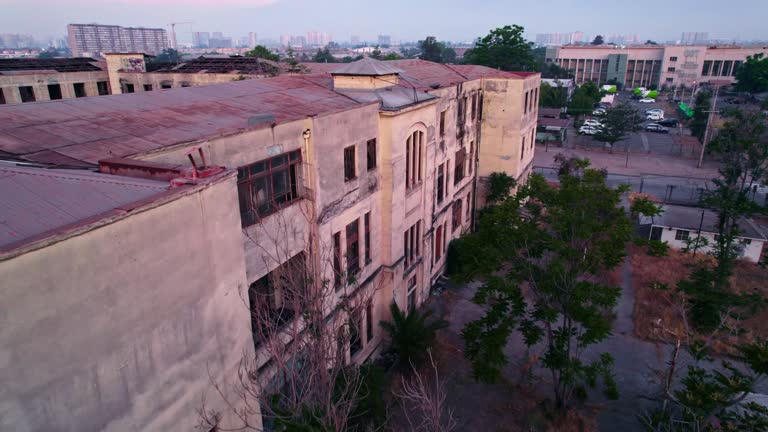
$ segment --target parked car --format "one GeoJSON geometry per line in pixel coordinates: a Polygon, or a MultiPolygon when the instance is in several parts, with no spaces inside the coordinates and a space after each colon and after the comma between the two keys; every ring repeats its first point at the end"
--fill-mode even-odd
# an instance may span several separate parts
{"type": "Polygon", "coordinates": [[[585,120],[583,124],[585,126],[589,126],[597,128],[601,128],[603,126],[602,123],[596,120],[592,119],[587,119],[589,120],[585,120]]]}
{"type": "Polygon", "coordinates": [[[645,126],[645,130],[649,132],[662,133],[669,133],[669,129],[660,125],[656,123],[652,123],[645,126]]]}
{"type": "Polygon", "coordinates": [[[602,108],[596,108],[592,113],[592,115],[598,116],[602,116],[606,114],[606,110],[602,108]]]}
{"type": "Polygon", "coordinates": [[[581,127],[580,126],[578,133],[581,135],[594,135],[598,133],[599,129],[595,127],[586,125],[581,127]]]}
{"type": "Polygon", "coordinates": [[[679,123],[678,119],[672,118],[668,118],[670,119],[665,119],[657,122],[657,124],[667,127],[677,127],[679,123]]]}
{"type": "Polygon", "coordinates": [[[658,108],[653,108],[651,109],[647,109],[643,112],[645,112],[645,114],[656,113],[661,113],[663,116],[664,112],[662,109],[658,108]]]}
{"type": "Polygon", "coordinates": [[[643,98],[638,100],[639,103],[654,103],[656,102],[655,99],[649,98],[643,98]]]}
{"type": "Polygon", "coordinates": [[[658,121],[663,120],[663,115],[662,115],[658,113],[650,113],[646,116],[646,120],[654,121],[658,121]]]}

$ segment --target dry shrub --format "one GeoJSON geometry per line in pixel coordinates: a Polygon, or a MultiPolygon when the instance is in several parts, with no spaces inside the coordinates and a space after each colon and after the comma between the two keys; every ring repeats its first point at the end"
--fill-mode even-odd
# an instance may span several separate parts
{"type": "MultiPolygon", "coordinates": [[[[690,276],[693,264],[713,258],[699,254],[695,257],[677,250],[670,250],[667,257],[655,257],[647,255],[645,248],[632,245],[630,249],[630,257],[633,269],[632,280],[636,298],[634,309],[635,333],[639,338],[669,342],[685,335],[684,309],[685,295],[677,292],[675,288],[679,281],[690,276]]],[[[756,314],[734,325],[743,331],[737,332],[720,332],[712,343],[713,352],[721,354],[734,354],[733,346],[743,343],[754,341],[756,337],[768,338],[768,308],[762,308],[756,314]]],[[[731,281],[732,290],[738,293],[758,293],[768,299],[768,271],[750,262],[739,261],[731,281]]],[[[692,336],[703,339],[701,335],[692,336]]]]}

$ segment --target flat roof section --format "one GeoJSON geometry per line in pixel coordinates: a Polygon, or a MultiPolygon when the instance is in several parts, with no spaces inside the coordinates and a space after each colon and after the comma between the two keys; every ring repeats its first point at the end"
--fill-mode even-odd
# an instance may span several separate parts
{"type": "Polygon", "coordinates": [[[0,252],[6,252],[28,242],[62,233],[62,229],[86,220],[95,220],[122,212],[130,211],[130,204],[157,196],[169,190],[169,182],[123,177],[80,170],[59,170],[17,166],[13,164],[0,162],[0,252]]]}

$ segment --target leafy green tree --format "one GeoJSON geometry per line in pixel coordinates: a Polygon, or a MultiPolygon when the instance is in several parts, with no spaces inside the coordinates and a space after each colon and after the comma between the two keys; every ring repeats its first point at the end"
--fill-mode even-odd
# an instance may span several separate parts
{"type": "Polygon", "coordinates": [[[164,50],[154,58],[154,63],[179,63],[181,58],[179,52],[174,49],[171,48],[164,50]]]}
{"type": "Polygon", "coordinates": [[[501,203],[509,197],[512,189],[516,184],[516,180],[511,176],[503,172],[492,172],[488,178],[488,189],[486,197],[486,205],[495,205],[501,203]]]}
{"type": "Polygon", "coordinates": [[[554,87],[549,85],[547,82],[542,82],[540,88],[539,104],[541,107],[552,108],[561,108],[567,106],[567,89],[560,84],[554,87]]]}
{"type": "Polygon", "coordinates": [[[751,94],[763,92],[768,90],[768,60],[763,53],[757,53],[752,56],[748,56],[746,61],[736,70],[736,90],[747,92],[751,94]]]}
{"type": "Polygon", "coordinates": [[[437,41],[434,36],[428,36],[423,40],[418,42],[421,53],[419,59],[439,63],[443,63],[443,59],[442,54],[445,49],[445,45],[442,43],[437,41]]]}
{"type": "Polygon", "coordinates": [[[377,60],[383,60],[383,56],[382,52],[379,47],[380,46],[376,46],[372,52],[370,53],[370,57],[377,60]]]}
{"type": "Polygon", "coordinates": [[[50,59],[55,58],[61,56],[61,54],[58,49],[54,48],[50,48],[40,52],[38,56],[39,59],[50,59]]]}
{"type": "Polygon", "coordinates": [[[389,53],[383,57],[383,60],[397,60],[402,59],[402,57],[396,53],[389,53]]]}
{"type": "Polygon", "coordinates": [[[710,109],[711,99],[711,94],[707,91],[699,91],[696,95],[694,110],[694,114],[689,123],[689,128],[691,129],[692,135],[698,138],[700,142],[702,142],[706,131],[709,114],[706,112],[710,109]]]}
{"type": "Polygon", "coordinates": [[[600,45],[604,44],[604,40],[602,36],[601,35],[597,35],[594,39],[591,44],[594,45],[600,45]]]}
{"type": "Polygon", "coordinates": [[[250,57],[254,57],[274,61],[276,62],[280,60],[279,55],[272,53],[269,49],[262,45],[257,45],[251,50],[246,52],[243,56],[250,57]]]}
{"type": "Polygon", "coordinates": [[[632,226],[621,205],[621,198],[627,187],[615,189],[607,184],[605,171],[590,168],[586,159],[566,159],[560,156],[559,186],[552,186],[540,174],[535,174],[511,196],[499,204],[488,209],[481,217],[478,231],[466,237],[464,254],[475,257],[462,263],[464,281],[482,275],[485,281],[474,297],[474,302],[485,307],[485,315],[467,325],[463,332],[466,356],[472,361],[474,377],[484,382],[497,382],[508,359],[504,351],[512,332],[520,332],[527,347],[543,344],[544,352],[540,360],[542,366],[550,371],[555,402],[558,408],[566,408],[573,397],[586,397],[586,388],[595,386],[602,380],[607,396],[616,397],[617,393],[611,370],[613,359],[609,353],[602,353],[592,362],[584,361],[582,353],[611,335],[611,321],[608,316],[620,294],[620,288],[598,282],[596,276],[619,265],[625,257],[625,243],[631,238],[632,226]]]}
{"type": "Polygon", "coordinates": [[[381,327],[388,333],[391,341],[391,348],[397,356],[396,365],[402,373],[409,374],[414,367],[419,368],[427,358],[427,352],[434,342],[437,331],[448,326],[447,322],[443,320],[430,321],[431,311],[421,312],[413,310],[405,314],[394,301],[390,306],[390,310],[392,317],[391,322],[385,321],[380,322],[381,327]]]}
{"type": "Polygon", "coordinates": [[[768,344],[763,340],[740,346],[737,358],[748,366],[744,372],[727,361],[721,361],[721,369],[704,368],[701,364],[703,360],[709,360],[705,350],[698,346],[689,347],[696,362],[688,368],[677,389],[672,388],[676,355],[675,351],[667,374],[661,407],[650,413],[639,416],[647,431],[660,432],[718,432],[763,431],[768,430],[768,408],[754,402],[744,403],[745,398],[754,391],[756,385],[768,376],[768,344]]]}
{"type": "Polygon", "coordinates": [[[536,62],[532,53],[532,43],[525,40],[523,35],[524,27],[517,25],[506,26],[493,30],[486,36],[478,40],[473,50],[465,52],[465,63],[482,65],[507,71],[519,70],[526,71],[536,70],[536,62]]]}
{"type": "Polygon", "coordinates": [[[331,53],[328,47],[322,49],[318,49],[317,53],[315,55],[312,59],[313,62],[328,63],[334,63],[339,62],[331,53]]]}
{"type": "Polygon", "coordinates": [[[645,43],[645,45],[658,45],[658,43],[652,40],[647,40],[645,43]]]}
{"type": "Polygon", "coordinates": [[[641,117],[637,110],[632,106],[626,103],[622,103],[607,110],[603,120],[603,126],[594,137],[597,141],[605,142],[612,150],[615,143],[626,138],[629,133],[634,132],[638,130],[642,121],[641,117]]]}
{"type": "Polygon", "coordinates": [[[445,47],[442,52],[442,57],[443,63],[455,63],[457,58],[457,55],[454,49],[449,47],[445,47]]]}
{"type": "Polygon", "coordinates": [[[590,114],[594,109],[594,105],[600,101],[601,97],[600,91],[596,84],[592,82],[588,82],[578,87],[575,91],[568,106],[568,113],[575,116],[578,121],[579,116],[590,114]]]}

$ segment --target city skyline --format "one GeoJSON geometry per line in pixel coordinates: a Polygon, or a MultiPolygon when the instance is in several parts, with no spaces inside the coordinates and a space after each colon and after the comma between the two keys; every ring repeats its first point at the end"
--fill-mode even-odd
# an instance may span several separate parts
{"type": "Polygon", "coordinates": [[[43,40],[65,34],[67,23],[94,23],[132,27],[159,27],[167,29],[170,22],[192,22],[176,26],[177,38],[181,44],[191,42],[191,33],[227,29],[228,35],[238,38],[257,31],[260,39],[278,40],[281,35],[305,35],[310,32],[332,33],[335,41],[348,41],[353,36],[359,36],[361,41],[376,41],[379,34],[391,35],[393,41],[415,41],[432,34],[441,40],[469,41],[488,33],[491,29],[510,24],[525,26],[527,39],[534,41],[536,34],[578,30],[588,34],[638,34],[641,38],[662,41],[678,40],[682,32],[709,32],[711,39],[756,40],[768,38],[762,31],[760,19],[768,10],[768,5],[758,0],[741,0],[742,8],[715,8],[713,0],[679,2],[665,6],[664,14],[649,10],[635,10],[628,6],[612,6],[610,10],[600,9],[602,20],[594,19],[595,9],[586,4],[573,5],[563,0],[555,0],[543,8],[516,10],[514,16],[498,12],[510,6],[498,0],[483,0],[470,4],[456,0],[437,2],[433,0],[413,4],[398,0],[372,15],[363,5],[347,0],[320,3],[304,0],[225,0],[221,1],[197,0],[186,2],[171,0],[158,5],[146,0],[114,0],[107,5],[97,0],[73,0],[66,2],[55,0],[39,0],[32,2],[17,0],[2,0],[4,11],[0,23],[5,32],[30,34],[43,40]],[[426,31],[423,26],[403,26],[403,10],[414,16],[430,16],[430,25],[426,31]],[[681,20],[695,6],[697,13],[697,21],[681,20]],[[40,15],[40,6],[45,7],[48,13],[40,15]],[[152,14],[147,14],[146,7],[152,5],[152,14]]]}

